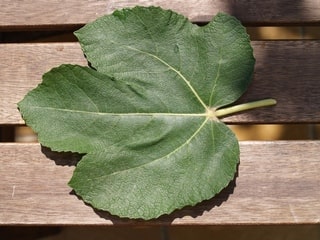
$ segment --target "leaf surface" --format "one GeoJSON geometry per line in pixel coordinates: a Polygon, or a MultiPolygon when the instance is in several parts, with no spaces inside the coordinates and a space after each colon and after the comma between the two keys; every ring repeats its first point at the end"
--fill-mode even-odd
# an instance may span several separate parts
{"type": "Polygon", "coordinates": [[[155,7],[136,7],[117,11],[110,15],[99,18],[76,32],[84,52],[93,68],[70,65],[62,65],[44,74],[42,83],[28,94],[18,105],[24,119],[38,134],[40,143],[56,151],[70,151],[86,154],[77,166],[69,184],[82,199],[94,207],[122,217],[150,219],[211,198],[225,187],[233,178],[239,158],[239,149],[237,140],[227,126],[214,117],[214,110],[237,100],[246,89],[250,81],[253,70],[254,60],[249,40],[245,30],[236,19],[228,15],[220,13],[206,26],[200,27],[191,23],[184,17],[174,12],[155,7]]]}

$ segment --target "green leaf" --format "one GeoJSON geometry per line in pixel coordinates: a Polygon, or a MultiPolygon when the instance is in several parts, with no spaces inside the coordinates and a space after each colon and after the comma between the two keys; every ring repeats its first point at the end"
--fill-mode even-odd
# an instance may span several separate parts
{"type": "Polygon", "coordinates": [[[152,219],[189,205],[194,205],[217,194],[233,179],[239,159],[239,148],[237,140],[228,127],[217,119],[215,112],[217,108],[230,104],[239,98],[247,88],[253,72],[254,60],[250,42],[245,30],[236,18],[221,13],[215,16],[210,23],[202,27],[192,24],[184,17],[174,12],[155,7],[137,7],[116,11],[111,15],[101,17],[76,32],[84,52],[93,68],[70,65],[62,65],[44,74],[42,83],[35,89],[28,93],[18,106],[24,119],[38,134],[40,143],[56,151],[70,151],[86,154],[77,165],[69,184],[82,199],[94,207],[122,217],[152,219]]]}

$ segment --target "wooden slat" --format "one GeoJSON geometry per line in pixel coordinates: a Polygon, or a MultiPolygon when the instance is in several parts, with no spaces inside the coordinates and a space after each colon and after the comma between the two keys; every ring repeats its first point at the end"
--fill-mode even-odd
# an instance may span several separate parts
{"type": "Polygon", "coordinates": [[[87,224],[99,224],[103,225],[118,224],[171,224],[175,225],[188,224],[208,225],[223,224],[291,224],[320,223],[320,157],[318,153],[320,146],[320,141],[279,141],[277,142],[240,142],[241,158],[237,177],[224,191],[212,199],[199,204],[195,207],[189,207],[176,211],[172,214],[149,222],[139,221],[132,221],[111,216],[107,213],[95,212],[91,207],[86,205],[73,194],[67,184],[74,168],[74,157],[68,162],[69,156],[60,155],[46,150],[41,150],[39,144],[0,144],[0,183],[0,225],[31,224],[49,225],[60,224],[78,225],[87,224]]]}
{"type": "MultiPolygon", "coordinates": [[[[248,92],[241,98],[240,102],[272,97],[278,101],[278,106],[251,111],[241,114],[228,117],[222,120],[228,123],[284,123],[289,122],[320,123],[320,68],[318,64],[320,57],[320,41],[259,41],[253,43],[256,60],[255,73],[253,82],[248,92]]],[[[2,68],[0,76],[0,124],[18,124],[23,122],[17,109],[16,103],[21,100],[26,93],[40,83],[42,74],[50,69],[63,63],[70,63],[86,65],[86,61],[78,43],[43,43],[41,44],[4,44],[0,45],[0,52],[1,56],[0,64],[2,68]]]]}
{"type": "Polygon", "coordinates": [[[254,25],[259,25],[292,24],[320,23],[320,0],[306,0],[302,1],[296,0],[283,0],[279,1],[275,0],[267,1],[260,0],[256,1],[236,1],[214,0],[193,0],[189,1],[177,0],[170,1],[162,0],[154,0],[150,1],[142,0],[135,1],[121,0],[113,0],[109,2],[109,9],[112,11],[125,6],[146,5],[152,5],[161,6],[167,9],[172,9],[186,16],[193,21],[200,22],[207,22],[211,20],[213,15],[219,12],[225,12],[237,17],[239,19],[245,24],[254,25]]]}
{"type": "Polygon", "coordinates": [[[213,15],[220,11],[229,13],[237,17],[245,24],[267,24],[271,25],[278,24],[307,24],[320,22],[320,0],[306,0],[302,1],[298,0],[266,1],[262,0],[256,1],[236,1],[214,0],[204,0],[200,1],[196,0],[187,1],[175,0],[171,1],[163,0],[154,0],[150,1],[142,0],[131,1],[125,0],[111,0],[107,1],[95,0],[53,0],[49,1],[39,0],[28,1],[10,0],[2,0],[0,3],[0,28],[5,29],[9,29],[18,28],[22,29],[38,27],[46,28],[60,27],[63,25],[81,25],[93,20],[104,14],[113,12],[116,9],[132,6],[139,5],[149,6],[150,5],[160,6],[167,9],[172,9],[183,14],[193,21],[207,22],[211,19],[213,15]]]}
{"type": "Polygon", "coordinates": [[[67,63],[84,65],[87,64],[78,43],[50,43],[46,44],[4,44],[0,45],[0,53],[4,58],[0,59],[3,72],[0,76],[0,124],[14,124],[23,123],[23,122],[19,115],[17,108],[17,104],[27,92],[37,86],[41,81],[42,74],[54,67],[56,67],[63,63],[67,63]]]}

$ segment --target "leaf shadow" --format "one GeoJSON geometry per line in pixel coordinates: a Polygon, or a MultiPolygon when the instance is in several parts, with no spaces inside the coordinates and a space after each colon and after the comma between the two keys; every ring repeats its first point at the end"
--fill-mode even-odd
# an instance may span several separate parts
{"type": "Polygon", "coordinates": [[[49,159],[54,161],[56,165],[65,166],[76,166],[77,164],[81,159],[84,155],[85,154],[81,154],[72,152],[58,152],[54,151],[47,147],[41,145],[41,152],[49,159]]]}
{"type": "MultiPolygon", "coordinates": [[[[238,174],[239,164],[238,164],[234,179],[230,182],[226,188],[225,188],[219,193],[210,199],[209,200],[205,200],[199,203],[194,206],[188,206],[181,209],[176,210],[170,214],[166,214],[159,217],[160,218],[150,220],[136,219],[123,218],[113,215],[108,212],[99,210],[93,208],[93,211],[100,217],[110,221],[115,225],[125,225],[129,224],[136,223],[148,225],[171,225],[175,220],[180,218],[189,217],[196,218],[202,216],[206,212],[211,211],[212,209],[220,207],[223,203],[227,201],[229,197],[233,194],[236,186],[236,181],[238,174]]],[[[91,207],[93,207],[89,204],[85,204],[91,207]]],[[[82,197],[76,196],[80,199],[82,197]]],[[[73,191],[70,193],[75,194],[73,191]]]]}
{"type": "Polygon", "coordinates": [[[189,206],[185,207],[180,210],[175,210],[172,214],[165,216],[160,217],[159,220],[161,220],[168,221],[172,222],[176,219],[178,218],[182,218],[188,216],[194,218],[200,217],[201,216],[206,212],[208,212],[215,208],[217,208],[224,204],[234,192],[234,190],[236,186],[236,180],[238,176],[238,169],[237,167],[237,171],[233,180],[229,183],[227,187],[222,190],[222,191],[210,199],[209,200],[205,200],[199,203],[194,206],[189,206]]]}

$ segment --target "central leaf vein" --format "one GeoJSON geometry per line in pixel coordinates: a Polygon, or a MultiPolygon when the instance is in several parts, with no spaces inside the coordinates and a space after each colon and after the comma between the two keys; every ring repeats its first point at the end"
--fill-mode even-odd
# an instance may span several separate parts
{"type": "Polygon", "coordinates": [[[140,112],[134,113],[126,113],[106,112],[98,112],[79,110],[70,109],[58,108],[50,107],[36,106],[32,106],[32,108],[37,109],[44,109],[54,111],[67,112],[74,113],[89,114],[93,115],[112,116],[170,116],[189,117],[206,117],[209,115],[206,113],[164,113],[157,112],[143,113],[145,112],[138,113],[140,112]]]}

